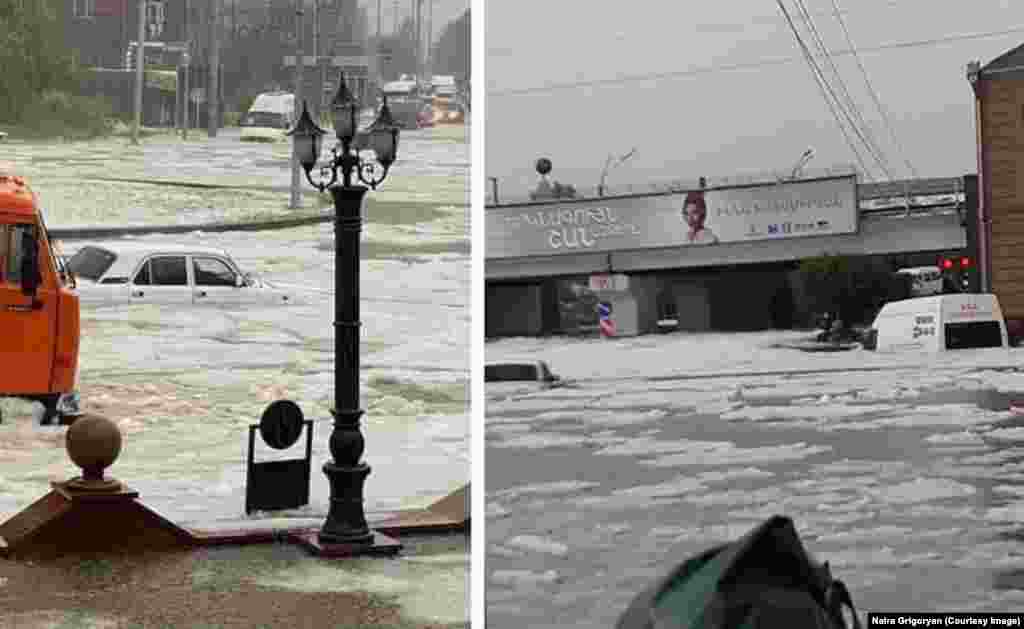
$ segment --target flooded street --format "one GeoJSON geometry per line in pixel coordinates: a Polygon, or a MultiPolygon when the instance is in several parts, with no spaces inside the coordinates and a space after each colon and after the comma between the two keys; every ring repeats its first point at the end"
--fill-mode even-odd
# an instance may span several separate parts
{"type": "MultiPolygon", "coordinates": [[[[146,235],[131,240],[224,248],[244,270],[301,295],[300,303],[231,310],[211,306],[175,307],[151,305],[83,306],[80,375],[83,410],[103,414],[120,423],[125,446],[109,474],[138,490],[144,503],[180,523],[243,517],[247,431],[271,401],[293,399],[315,424],[310,506],[274,516],[324,517],[330,492],[320,466],[329,459],[330,407],[333,403],[334,225],[326,223],[279,231],[146,235]]],[[[468,134],[403,132],[398,159],[380,190],[366,195],[362,267],[362,385],[367,462],[373,470],[366,484],[367,513],[423,506],[469,481],[468,396],[469,356],[468,134]]],[[[43,202],[49,227],[237,221],[288,215],[289,144],[240,143],[237,130],[223,130],[215,140],[195,132],[186,143],[171,135],[149,137],[137,148],[118,138],[86,143],[5,143],[5,160],[29,179],[43,202]],[[111,178],[147,180],[151,183],[115,181],[111,178]]],[[[77,475],[64,450],[64,428],[38,425],[40,407],[16,400],[0,400],[0,520],[4,520],[49,490],[49,482],[77,475]]],[[[329,195],[320,196],[303,181],[304,213],[330,210],[329,195]]],[[[302,456],[301,444],[280,453],[258,444],[256,461],[302,456]]],[[[63,242],[68,255],[89,241],[63,242]]]]}
{"type": "Polygon", "coordinates": [[[487,392],[487,601],[489,620],[496,627],[611,627],[635,594],[683,560],[715,544],[740,537],[770,515],[792,517],[809,551],[831,564],[834,576],[847,582],[859,611],[1013,611],[1024,603],[1024,554],[1019,545],[1024,494],[1024,418],[1009,411],[1010,402],[1024,399],[1024,374],[1017,372],[1022,349],[970,350],[933,355],[886,355],[858,350],[825,356],[775,347],[794,333],[689,334],[616,340],[510,339],[488,344],[487,361],[526,356],[547,361],[570,385],[507,397],[487,392]]]}

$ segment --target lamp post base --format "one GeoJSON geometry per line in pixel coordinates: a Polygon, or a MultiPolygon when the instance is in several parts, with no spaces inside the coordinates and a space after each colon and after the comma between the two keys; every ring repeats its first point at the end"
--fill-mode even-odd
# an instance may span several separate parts
{"type": "Polygon", "coordinates": [[[371,470],[369,466],[363,463],[351,467],[338,465],[328,461],[322,468],[330,483],[330,509],[326,520],[319,534],[319,539],[322,543],[333,544],[365,544],[372,541],[372,534],[365,520],[363,501],[363,489],[365,481],[371,470]]]}
{"type": "Polygon", "coordinates": [[[393,555],[399,552],[403,546],[397,540],[369,529],[364,515],[363,498],[363,487],[371,468],[364,463],[349,467],[329,462],[322,467],[331,487],[330,509],[326,521],[319,532],[311,532],[295,536],[298,542],[316,555],[327,557],[345,557],[361,555],[393,555]]]}

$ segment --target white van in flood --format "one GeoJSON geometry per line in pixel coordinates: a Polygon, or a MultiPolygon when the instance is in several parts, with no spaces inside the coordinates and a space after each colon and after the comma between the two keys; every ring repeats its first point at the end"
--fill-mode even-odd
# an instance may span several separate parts
{"type": "Polygon", "coordinates": [[[240,122],[242,141],[274,142],[286,139],[285,132],[294,124],[294,111],[295,101],[294,94],[287,92],[272,92],[259,94],[248,111],[240,122]]]}
{"type": "Polygon", "coordinates": [[[880,351],[905,350],[943,351],[956,349],[1009,347],[1006,325],[996,296],[991,294],[978,294],[956,293],[895,301],[885,304],[877,316],[864,344],[865,349],[876,349],[880,351]]]}

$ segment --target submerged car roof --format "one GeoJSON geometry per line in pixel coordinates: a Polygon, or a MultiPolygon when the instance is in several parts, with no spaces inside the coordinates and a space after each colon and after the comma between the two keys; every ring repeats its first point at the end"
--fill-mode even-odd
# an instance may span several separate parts
{"type": "Polygon", "coordinates": [[[126,274],[132,272],[143,258],[152,254],[175,254],[186,255],[190,254],[207,255],[216,255],[231,258],[230,254],[225,250],[213,247],[175,243],[106,242],[102,243],[92,243],[82,246],[79,250],[91,247],[103,249],[115,254],[117,259],[104,275],[119,274],[126,274]]]}

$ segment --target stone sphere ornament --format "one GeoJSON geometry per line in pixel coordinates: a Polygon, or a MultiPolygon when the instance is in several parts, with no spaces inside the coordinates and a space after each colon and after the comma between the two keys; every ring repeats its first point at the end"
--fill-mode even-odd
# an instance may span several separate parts
{"type": "Polygon", "coordinates": [[[71,425],[66,434],[66,448],[70,458],[83,472],[82,476],[69,481],[67,485],[73,489],[93,491],[118,491],[122,485],[114,479],[104,479],[104,470],[114,463],[121,451],[122,436],[117,424],[105,417],[91,414],[84,414],[71,425]]]}

